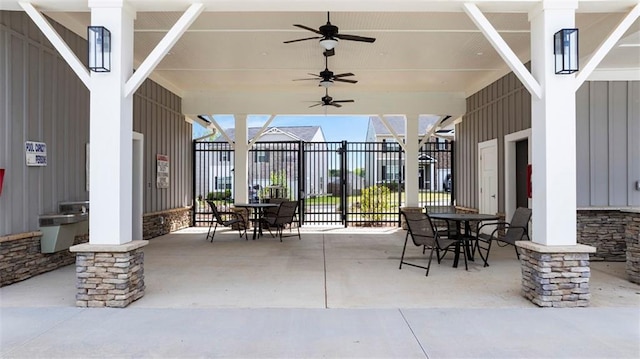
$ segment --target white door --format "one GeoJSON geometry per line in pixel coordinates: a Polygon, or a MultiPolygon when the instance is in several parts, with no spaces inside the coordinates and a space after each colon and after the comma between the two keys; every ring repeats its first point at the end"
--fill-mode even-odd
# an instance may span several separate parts
{"type": "Polygon", "coordinates": [[[479,179],[479,213],[497,214],[498,204],[497,194],[498,190],[497,178],[498,174],[497,162],[497,141],[496,139],[484,142],[478,144],[479,165],[478,169],[479,179]]]}

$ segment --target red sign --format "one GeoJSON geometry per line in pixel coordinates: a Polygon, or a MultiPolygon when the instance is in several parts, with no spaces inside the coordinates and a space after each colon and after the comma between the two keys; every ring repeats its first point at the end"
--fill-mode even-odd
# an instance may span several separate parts
{"type": "Polygon", "coordinates": [[[531,180],[532,174],[532,168],[531,164],[528,164],[527,167],[527,194],[528,198],[532,198],[532,184],[531,180]]]}
{"type": "Polygon", "coordinates": [[[3,185],[3,179],[4,177],[5,169],[1,168],[3,169],[0,169],[0,194],[1,196],[3,185]]]}

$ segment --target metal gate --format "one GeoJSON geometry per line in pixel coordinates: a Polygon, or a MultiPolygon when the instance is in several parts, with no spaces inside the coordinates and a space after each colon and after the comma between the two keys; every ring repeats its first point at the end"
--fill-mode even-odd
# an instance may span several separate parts
{"type": "MultiPolygon", "coordinates": [[[[284,141],[280,142],[256,142],[249,152],[248,165],[248,192],[250,201],[269,201],[272,197],[300,201],[300,223],[310,225],[370,226],[397,226],[400,222],[400,208],[404,205],[405,153],[396,142],[321,142],[284,141]]],[[[210,214],[204,199],[214,200],[218,206],[228,207],[234,202],[233,174],[234,152],[226,142],[194,141],[194,225],[208,223],[210,214]]],[[[444,207],[452,205],[453,173],[453,143],[448,141],[423,143],[418,154],[419,172],[419,206],[444,207]]]]}

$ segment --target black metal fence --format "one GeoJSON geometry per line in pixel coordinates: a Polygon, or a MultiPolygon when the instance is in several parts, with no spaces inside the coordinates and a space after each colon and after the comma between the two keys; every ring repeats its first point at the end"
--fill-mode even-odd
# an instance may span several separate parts
{"type": "MultiPolygon", "coordinates": [[[[283,198],[300,201],[300,220],[302,224],[322,224],[350,226],[397,226],[400,222],[400,209],[406,202],[404,187],[405,171],[405,153],[397,143],[387,142],[318,142],[285,141],[279,142],[257,142],[250,148],[248,162],[248,191],[250,201],[267,201],[271,198],[283,198]]],[[[194,224],[209,223],[209,213],[203,199],[212,199],[221,207],[231,206],[234,197],[233,178],[234,152],[226,142],[194,142],[194,224]]],[[[427,142],[421,146],[418,156],[419,170],[418,177],[420,206],[441,207],[453,204],[453,143],[449,141],[427,142]]]]}

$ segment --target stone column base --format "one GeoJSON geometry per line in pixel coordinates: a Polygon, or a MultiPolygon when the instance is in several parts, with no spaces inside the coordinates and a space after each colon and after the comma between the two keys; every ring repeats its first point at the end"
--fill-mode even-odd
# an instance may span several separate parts
{"type": "Polygon", "coordinates": [[[590,274],[589,259],[589,253],[595,253],[597,248],[580,244],[568,246],[547,246],[529,241],[519,241],[515,243],[519,249],[522,274],[522,295],[540,307],[589,307],[590,296],[589,283],[590,274]]]}
{"type": "MultiPolygon", "coordinates": [[[[421,207],[401,207],[401,211],[409,213],[421,213],[423,210],[423,208],[421,207]]],[[[405,230],[407,230],[406,222],[403,215],[402,217],[401,215],[401,228],[405,230]]]]}
{"type": "Polygon", "coordinates": [[[77,290],[76,299],[76,307],[107,307],[124,308],[134,301],[144,296],[145,287],[144,280],[144,254],[142,248],[149,243],[145,240],[138,240],[120,245],[99,245],[87,243],[70,247],[70,251],[76,253],[76,286],[77,290]]]}

